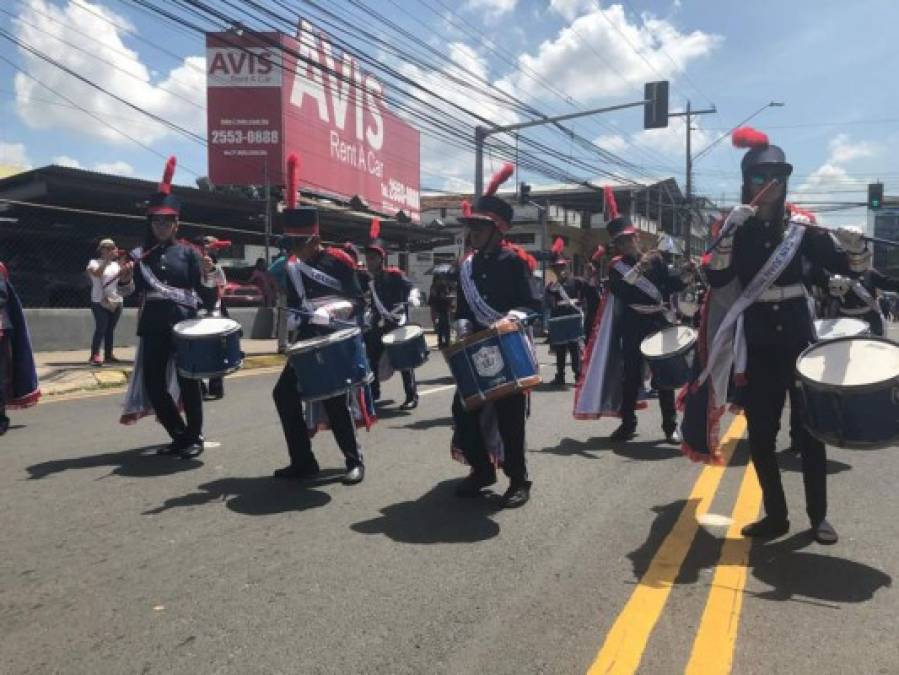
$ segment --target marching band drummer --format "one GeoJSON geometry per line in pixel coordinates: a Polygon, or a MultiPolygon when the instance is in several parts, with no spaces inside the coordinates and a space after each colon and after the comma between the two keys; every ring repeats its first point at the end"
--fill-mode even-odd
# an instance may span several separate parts
{"type": "MultiPolygon", "coordinates": [[[[333,296],[352,302],[356,315],[363,309],[362,293],[356,273],[356,262],[343,248],[323,247],[319,233],[317,210],[312,207],[296,207],[298,163],[297,155],[291,155],[288,160],[287,208],[282,214],[285,231],[290,234],[284,238],[285,246],[291,254],[287,267],[287,304],[291,313],[290,326],[296,326],[298,340],[333,333],[332,317],[326,307],[314,308],[314,299],[333,296]]],[[[362,482],[365,473],[362,450],[356,435],[356,423],[350,401],[351,393],[345,393],[319,402],[307,403],[305,411],[311,422],[307,424],[293,366],[287,362],[272,394],[286,440],[290,463],[274,472],[274,477],[286,479],[306,479],[315,477],[321,471],[311,448],[310,430],[314,434],[320,427],[308,408],[321,404],[337,444],[345,457],[346,471],[341,481],[347,486],[362,482]]],[[[360,413],[363,423],[369,427],[371,422],[363,405],[360,413]]]]}
{"type": "Polygon", "coordinates": [[[585,284],[585,293],[584,304],[585,316],[584,321],[585,335],[589,336],[592,330],[603,292],[602,267],[602,260],[607,252],[604,246],[598,245],[588,264],[588,273],[585,284]]]}
{"type": "MultiPolygon", "coordinates": [[[[597,362],[590,369],[576,392],[575,418],[593,419],[606,415],[619,415],[622,422],[609,438],[614,441],[627,441],[636,435],[637,421],[636,414],[638,394],[643,383],[644,359],[639,347],[646,337],[670,325],[672,317],[669,305],[672,294],[684,289],[693,274],[686,268],[682,275],[671,270],[658,251],[642,252],[639,241],[639,232],[624,215],[619,214],[613,191],[606,187],[605,198],[610,219],[606,226],[616,256],[611,260],[609,270],[609,289],[617,304],[623,304],[619,314],[614,310],[607,316],[601,316],[595,331],[605,328],[614,343],[611,348],[620,350],[623,366],[620,384],[610,381],[617,377],[617,367],[599,368],[597,362]],[[604,326],[602,322],[614,322],[615,327],[604,326]],[[613,409],[620,399],[620,407],[613,409]]],[[[662,415],[662,427],[667,443],[680,444],[673,390],[665,389],[657,392],[662,415]]],[[[607,348],[604,353],[588,354],[588,359],[608,362],[611,353],[607,348]]],[[[594,351],[601,349],[607,342],[593,338],[591,345],[594,351]]]]}
{"type": "Polygon", "coordinates": [[[832,301],[828,309],[828,317],[845,316],[863,320],[868,323],[873,334],[880,336],[885,335],[885,322],[877,296],[877,290],[888,291],[899,291],[899,278],[887,276],[872,267],[873,253],[860,228],[855,226],[838,228],[837,234],[848,253],[851,273],[848,277],[839,275],[831,276],[828,282],[828,290],[832,301]]]}
{"type": "MultiPolygon", "coordinates": [[[[387,253],[379,237],[380,221],[373,217],[370,232],[370,242],[365,248],[366,267],[368,272],[368,285],[371,301],[372,325],[366,334],[366,347],[372,370],[375,377],[371,385],[373,399],[377,401],[380,397],[380,381],[382,372],[393,373],[389,368],[381,369],[381,361],[386,358],[382,339],[385,334],[405,324],[408,319],[408,305],[419,303],[417,290],[401,270],[395,267],[386,266],[387,253]]],[[[411,410],[416,408],[419,400],[414,370],[401,370],[405,399],[399,409],[411,410]]]]}
{"type": "Polygon", "coordinates": [[[181,202],[171,192],[171,182],[175,169],[176,157],[169,157],[158,193],[151,196],[147,211],[147,229],[143,246],[132,252],[133,265],[125,269],[120,278],[122,284],[135,283],[124,295],[136,289],[144,294],[137,330],[140,342],[121,420],[122,424],[132,424],[142,417],[154,412],[172,439],[171,444],[159,450],[159,454],[176,454],[186,458],[200,455],[204,450],[202,397],[200,381],[177,375],[177,387],[175,381],[173,327],[181,321],[195,317],[200,306],[212,312],[218,297],[212,259],[202,256],[193,245],[176,240],[181,202]],[[179,391],[187,420],[182,419],[176,399],[179,391]]]}
{"type": "Polygon", "coordinates": [[[10,427],[10,420],[6,413],[7,409],[30,407],[36,405],[41,395],[36,371],[29,330],[19,297],[9,279],[9,273],[4,263],[0,261],[0,436],[4,435],[10,427]]]}
{"type": "MultiPolygon", "coordinates": [[[[811,311],[803,281],[804,262],[834,272],[848,274],[850,259],[828,232],[801,222],[792,222],[784,209],[787,181],[792,169],[780,147],[770,145],[766,135],[745,127],[733,132],[734,146],[748,149],[741,162],[743,205],[735,207],[726,218],[719,243],[703,260],[710,288],[708,318],[699,335],[708,335],[707,345],[698,349],[702,374],[685,390],[683,427],[684,451],[694,459],[719,460],[716,444],[718,423],[725,409],[727,384],[733,371],[735,382],[744,384],[741,396],[746,415],[751,456],[762,489],[765,517],[742,528],[745,537],[776,538],[789,531],[787,506],[775,453],[775,445],[786,395],[795,385],[795,367],[798,356],[814,339],[811,311]]],[[[807,511],[815,539],[823,545],[837,542],[837,533],[826,519],[827,511],[825,447],[803,427],[799,431],[807,511]]],[[[798,408],[804,404],[801,395],[791,399],[798,408]]],[[[848,241],[838,232],[838,240],[848,241]]]]}
{"type": "MultiPolygon", "coordinates": [[[[551,250],[554,255],[552,267],[556,280],[546,285],[545,294],[552,318],[577,314],[583,316],[579,303],[583,301],[588,293],[585,280],[570,275],[570,263],[563,255],[564,241],[557,237],[551,250]]],[[[565,368],[566,354],[570,355],[571,367],[576,383],[580,374],[581,351],[583,347],[583,337],[569,342],[551,346],[556,355],[556,375],[551,384],[558,386],[565,385],[565,368]]]]}
{"type": "MultiPolygon", "coordinates": [[[[501,321],[517,321],[516,307],[539,312],[543,303],[531,284],[531,269],[525,252],[502,241],[513,220],[513,207],[495,195],[500,184],[510,177],[514,169],[507,163],[493,178],[483,196],[479,197],[474,212],[465,204],[459,222],[465,225],[473,252],[467,256],[460,269],[460,288],[455,315],[456,334],[459,339],[501,321]]],[[[471,466],[471,472],[455,489],[459,497],[476,497],[482,489],[496,482],[497,447],[494,436],[498,434],[502,447],[502,467],[510,482],[503,498],[505,508],[521,507],[529,500],[531,484],[526,469],[525,448],[526,394],[518,393],[493,401],[478,411],[466,411],[457,392],[453,399],[452,408],[454,427],[452,446],[454,459],[463,459],[471,466]]]]}

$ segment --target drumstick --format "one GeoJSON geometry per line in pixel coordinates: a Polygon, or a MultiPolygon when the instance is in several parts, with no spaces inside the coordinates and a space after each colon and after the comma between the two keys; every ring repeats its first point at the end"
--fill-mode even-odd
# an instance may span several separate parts
{"type": "MultiPolygon", "coordinates": [[[[777,178],[772,178],[755,196],[750,202],[748,206],[756,206],[759,200],[776,184],[780,182],[777,178]]],[[[728,228],[727,230],[722,230],[719,234],[706,250],[705,250],[703,255],[707,255],[714,251],[723,239],[728,236],[732,228],[728,228]]]]}

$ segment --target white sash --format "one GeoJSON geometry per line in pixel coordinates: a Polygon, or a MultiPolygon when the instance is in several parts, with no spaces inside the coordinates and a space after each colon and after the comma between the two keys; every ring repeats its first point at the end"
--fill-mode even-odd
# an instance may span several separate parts
{"type": "Polygon", "coordinates": [[[374,277],[372,277],[370,285],[372,300],[378,313],[384,318],[392,320],[395,323],[403,324],[405,319],[405,315],[402,311],[402,307],[395,313],[387,309],[381,300],[376,289],[376,281],[374,277]]]}
{"type": "MultiPolygon", "coordinates": [[[[634,285],[658,304],[663,304],[663,297],[659,290],[648,278],[641,274],[637,279],[634,285]]],[[[622,260],[618,260],[614,265],[615,269],[625,277],[633,268],[622,260]]]]}
{"type": "Polygon", "coordinates": [[[583,317],[584,313],[574,302],[567,293],[562,282],[557,280],[559,291],[564,303],[573,308],[583,317]]]}
{"type": "MultiPolygon", "coordinates": [[[[705,368],[696,381],[697,386],[702,384],[714,370],[719,376],[725,367],[729,373],[735,351],[742,358],[744,347],[738,340],[735,347],[735,328],[744,312],[782,274],[799,250],[806,227],[795,223],[791,223],[782,241],[755,276],[745,288],[725,315],[720,324],[713,339],[705,368]]],[[[720,384],[716,383],[716,390],[720,384]]]]}
{"type": "Polygon", "coordinates": [[[293,264],[304,274],[309,278],[320,284],[325,286],[337,292],[342,291],[342,285],[340,281],[326,273],[305,263],[304,261],[296,260],[293,264]]]}
{"type": "Polygon", "coordinates": [[[478,291],[472,276],[472,255],[463,261],[460,271],[460,278],[463,292],[477,322],[485,326],[490,326],[504,317],[504,315],[498,312],[487,304],[478,291]]]}
{"type": "MultiPolygon", "coordinates": [[[[200,301],[196,293],[193,289],[185,289],[173,287],[161,282],[144,262],[140,262],[139,266],[141,273],[148,284],[158,296],[195,310],[198,308],[200,301]]],[[[139,248],[134,251],[139,254],[142,249],[139,248]]]]}

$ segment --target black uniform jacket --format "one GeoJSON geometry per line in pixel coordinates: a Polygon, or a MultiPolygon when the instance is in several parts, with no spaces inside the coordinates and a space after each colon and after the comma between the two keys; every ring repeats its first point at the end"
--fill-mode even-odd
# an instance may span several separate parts
{"type": "MultiPolygon", "coordinates": [[[[307,301],[330,296],[338,296],[353,303],[356,317],[360,316],[363,305],[362,291],[356,271],[355,261],[341,249],[332,247],[321,250],[306,262],[306,264],[327,274],[340,282],[341,287],[339,291],[315,281],[306,275],[302,276],[303,284],[307,301]]],[[[304,339],[333,332],[333,328],[311,324],[306,319],[298,330],[298,339],[304,339]]],[[[288,307],[295,309],[310,309],[303,306],[288,272],[287,295],[288,307]]]]}
{"type": "MultiPolygon", "coordinates": [[[[662,313],[641,314],[629,306],[633,304],[650,305],[658,302],[640,289],[638,285],[626,282],[621,272],[614,265],[619,259],[631,267],[636,265],[638,260],[631,256],[621,256],[614,258],[609,270],[609,288],[619,301],[625,305],[622,314],[623,329],[628,333],[635,332],[644,336],[668,322],[662,313]]],[[[663,302],[667,304],[672,294],[684,290],[685,284],[661,257],[655,255],[649,267],[643,274],[660,292],[663,302]]]]}
{"type": "MultiPolygon", "coordinates": [[[[553,317],[573,314],[578,312],[578,308],[569,304],[565,303],[560,289],[560,282],[557,280],[547,285],[545,293],[551,316],[553,317]]],[[[583,302],[587,297],[589,292],[587,281],[577,277],[569,276],[561,284],[570,300],[574,301],[579,300],[583,302]]]]}

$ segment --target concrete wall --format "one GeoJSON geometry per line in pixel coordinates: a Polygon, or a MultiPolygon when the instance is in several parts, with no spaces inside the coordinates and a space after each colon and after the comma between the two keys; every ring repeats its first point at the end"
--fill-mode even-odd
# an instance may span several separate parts
{"type": "MultiPolygon", "coordinates": [[[[56,351],[78,349],[89,350],[94,328],[94,323],[91,311],[86,309],[25,309],[35,351],[56,351]]],[[[232,318],[242,325],[244,338],[257,339],[265,339],[272,336],[273,310],[265,308],[230,308],[229,313],[232,318]]],[[[136,345],[137,309],[127,308],[123,312],[115,331],[115,346],[129,346],[136,345]]],[[[412,321],[431,329],[430,310],[426,307],[412,309],[412,321]]]]}

